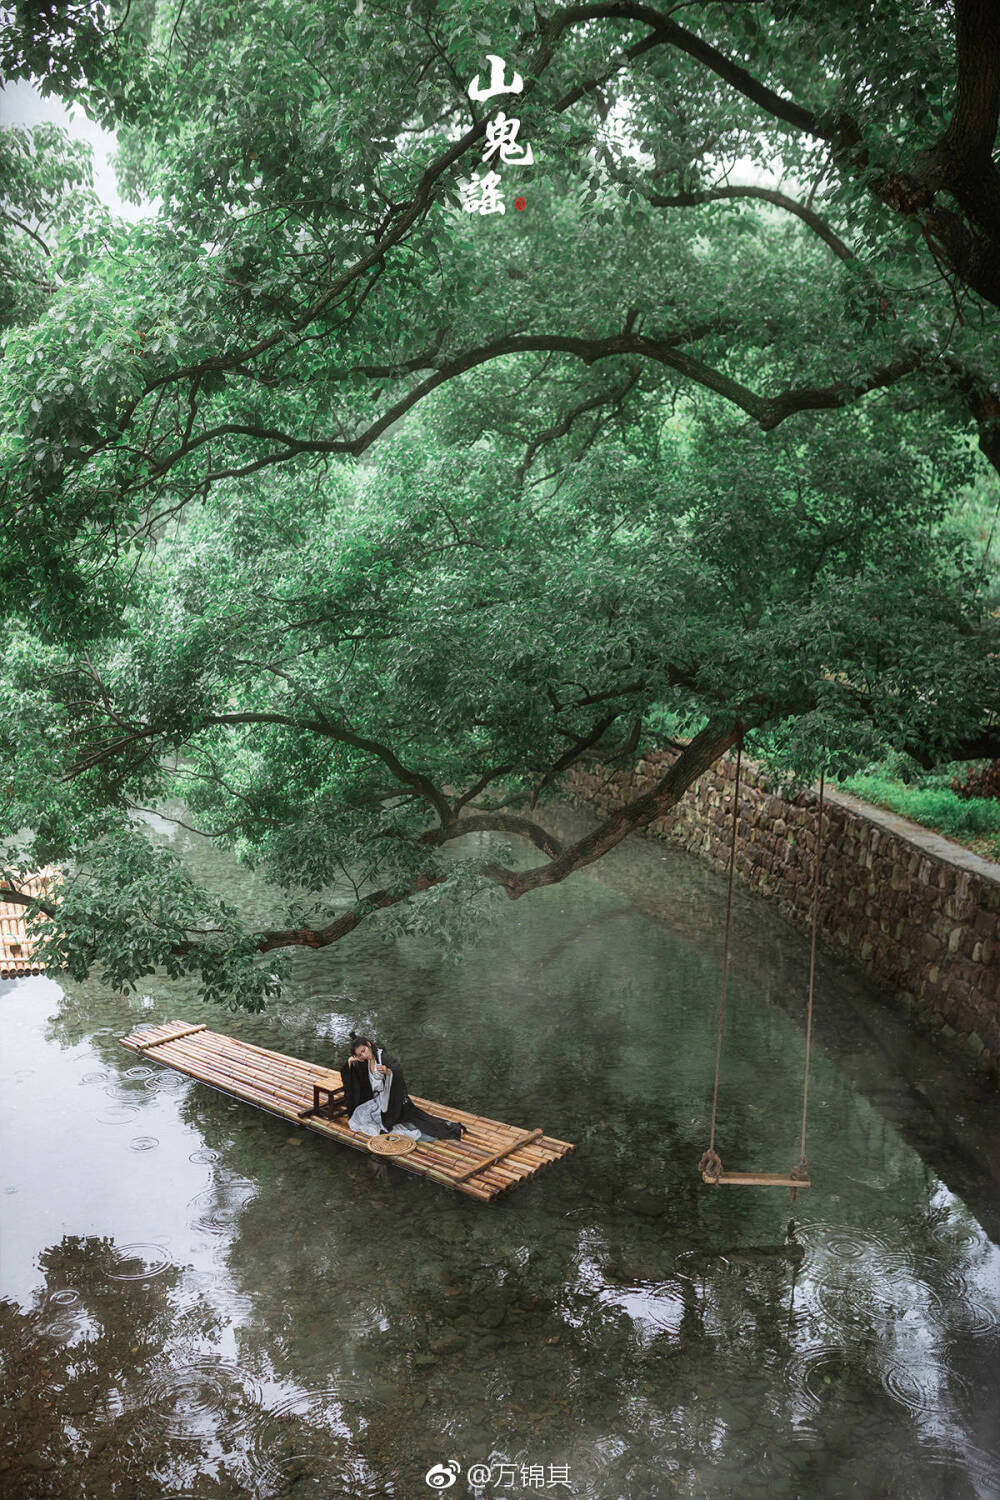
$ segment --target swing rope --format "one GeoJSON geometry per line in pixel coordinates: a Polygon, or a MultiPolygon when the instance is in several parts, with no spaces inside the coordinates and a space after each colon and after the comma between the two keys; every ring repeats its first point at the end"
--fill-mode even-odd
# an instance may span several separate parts
{"type": "Polygon", "coordinates": [[[809,1075],[813,1006],[818,906],[818,886],[823,847],[823,810],[825,766],[820,776],[817,824],[816,849],[813,878],[812,901],[812,924],[806,1034],[800,1154],[799,1168],[805,1174],[809,1173],[806,1155],[806,1137],[809,1075]]]}
{"type": "Polygon", "coordinates": [[[703,1155],[699,1164],[699,1170],[716,1178],[722,1173],[722,1162],[715,1150],[715,1142],[721,1055],[729,950],[736,839],[737,833],[739,791],[743,736],[741,728],[738,739],[736,767],[734,784],[732,825],[728,875],[728,887],[720,1002],[718,1016],[716,1058],[709,1148],[703,1155]]]}
{"type": "MultiPolygon", "coordinates": [[[[727,901],[720,1001],[718,1017],[715,1070],[709,1148],[703,1153],[698,1168],[705,1180],[718,1183],[723,1171],[722,1161],[715,1149],[715,1144],[723,1027],[728,966],[740,778],[743,739],[742,728],[739,735],[734,785],[732,826],[729,860],[727,901]]],[[[824,843],[823,815],[825,772],[824,766],[820,775],[816,843],[811,899],[811,937],[801,1132],[799,1161],[788,1176],[808,1184],[809,1173],[806,1149],[809,1074],[814,993],[815,963],[818,922],[818,888],[824,843]]],[[[790,1198],[795,1201],[796,1189],[793,1185],[790,1190],[790,1198]]]]}

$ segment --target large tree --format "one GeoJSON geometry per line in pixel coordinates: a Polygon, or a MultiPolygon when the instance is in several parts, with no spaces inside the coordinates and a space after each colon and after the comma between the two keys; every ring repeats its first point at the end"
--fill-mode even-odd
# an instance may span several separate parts
{"type": "Polygon", "coordinates": [[[480,432],[497,386],[480,375],[480,389],[442,392],[367,465],[334,465],[308,485],[285,470],[224,484],[135,565],[135,595],[118,628],[89,643],[41,642],[28,623],[11,631],[3,663],[0,721],[10,756],[8,827],[35,830],[21,863],[61,862],[74,872],[61,889],[51,951],[80,976],[96,961],[115,984],[131,983],[158,965],[199,974],[208,994],[258,1005],[272,988],[272,964],[253,960],[276,949],[336,943],[372,917],[448,934],[454,913],[481,911],[490,891],[513,899],[567,878],[670,809],[693,781],[743,734],[750,748],[798,770],[855,768],[891,744],[924,760],[980,747],[982,704],[996,691],[998,630],[984,612],[981,572],[962,535],[945,520],[952,475],[928,472],[940,435],[880,412],[819,420],[800,445],[785,436],[767,452],[725,412],[606,436],[529,497],[517,482],[524,455],[516,442],[480,432]],[[535,809],[565,769],[590,754],[629,764],[661,732],[665,712],[682,733],[677,759],[652,790],[625,803],[574,842],[562,844],[535,809]],[[199,888],[170,852],[152,846],[133,820],[179,799],[181,822],[259,866],[288,899],[283,919],[265,924],[199,888]],[[482,832],[503,835],[504,849],[455,841],[482,832]]]}
{"type": "MultiPolygon", "coordinates": [[[[60,941],[76,973],[100,957],[116,982],[133,980],[157,963],[199,971],[210,991],[258,1003],[269,983],[253,955],[282,946],[334,942],[375,909],[426,913],[449,895],[494,888],[515,896],[565,877],[662,813],[740,736],[806,773],[827,753],[844,769],[891,743],[922,761],[997,753],[997,623],[990,576],[947,521],[956,492],[1000,467],[996,385],[998,56],[994,8],[809,3],[537,6],[517,4],[140,3],[13,7],[0,49],[8,74],[30,74],[118,128],[124,184],[161,202],[155,219],[112,227],[5,337],[0,398],[8,827],[33,833],[21,859],[63,861],[77,873],[60,900],[60,941]],[[264,864],[290,891],[289,924],[264,931],[205,893],[134,833],[130,812],[179,793],[212,836],[264,864]],[[564,849],[531,816],[531,804],[582,754],[636,755],[666,708],[690,741],[658,786],[564,849]],[[498,110],[517,115],[535,165],[501,167],[506,214],[469,214],[458,190],[478,170],[498,110]],[[532,867],[498,856],[445,859],[453,839],[488,829],[526,842],[532,867]],[[523,76],[523,93],[476,102],[467,87],[493,53],[523,76]],[[783,171],[781,189],[733,180],[736,161],[783,171]],[[330,902],[337,877],[356,882],[358,900],[330,902]]],[[[42,213],[18,232],[46,237],[42,213]]]]}

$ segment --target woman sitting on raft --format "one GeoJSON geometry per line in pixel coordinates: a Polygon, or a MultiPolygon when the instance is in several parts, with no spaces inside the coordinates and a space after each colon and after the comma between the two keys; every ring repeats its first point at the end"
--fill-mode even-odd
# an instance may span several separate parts
{"type": "Polygon", "coordinates": [[[351,1130],[368,1135],[395,1134],[426,1140],[461,1138],[464,1128],[461,1124],[434,1116],[415,1105],[409,1097],[400,1063],[381,1046],[352,1032],[349,1058],[340,1070],[351,1130]]]}

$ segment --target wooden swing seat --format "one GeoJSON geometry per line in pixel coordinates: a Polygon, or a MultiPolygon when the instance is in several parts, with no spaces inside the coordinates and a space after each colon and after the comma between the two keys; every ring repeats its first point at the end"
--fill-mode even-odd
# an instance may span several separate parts
{"type": "Polygon", "coordinates": [[[702,1172],[703,1181],[708,1185],[719,1186],[736,1186],[740,1185],[766,1187],[797,1188],[806,1188],[812,1186],[808,1177],[795,1177],[789,1174],[723,1171],[716,1177],[706,1172],[702,1172]]]}

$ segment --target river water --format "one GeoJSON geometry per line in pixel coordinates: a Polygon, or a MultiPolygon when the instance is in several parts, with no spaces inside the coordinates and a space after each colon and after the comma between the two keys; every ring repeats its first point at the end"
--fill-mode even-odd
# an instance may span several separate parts
{"type": "MultiPolygon", "coordinates": [[[[791,1204],[785,1191],[706,1188],[695,1169],[708,1138],[725,883],[690,855],[636,839],[588,871],[508,906],[458,965],[444,965],[428,938],[382,940],[361,930],[332,950],[295,955],[288,990],[267,1016],[234,1015],[198,1001],[190,984],[149,979],[143,994],[116,998],[97,980],[66,987],[43,977],[0,986],[3,1020],[0,1490],[18,1500],[262,1500],[429,1495],[428,1471],[454,1496],[653,1500],[669,1496],[982,1498],[1000,1495],[1000,1195],[1000,1106],[984,1081],[955,1071],[835,955],[819,954],[808,1146],[814,1185],[791,1204]],[[126,1051],[116,1040],[139,1024],[177,1017],[336,1066],[350,1029],[373,1031],[403,1062],[413,1092],[576,1142],[575,1153],[489,1206],[319,1138],[126,1051]]],[[[786,1171],[798,1158],[808,941],[759,897],[736,892],[717,1141],[727,1167],[786,1171]]],[[[272,894],[204,842],[163,823],[186,860],[233,898],[266,916],[272,894]]],[[[584,826],[578,813],[562,808],[547,815],[564,832],[584,826]]]]}

